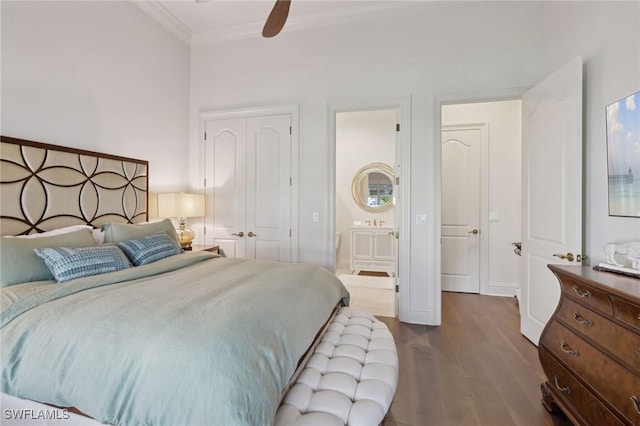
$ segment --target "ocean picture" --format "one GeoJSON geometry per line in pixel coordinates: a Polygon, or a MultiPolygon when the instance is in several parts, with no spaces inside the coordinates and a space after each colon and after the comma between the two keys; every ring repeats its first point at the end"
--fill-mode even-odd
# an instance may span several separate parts
{"type": "Polygon", "coordinates": [[[640,217],[640,92],[636,93],[606,107],[607,139],[608,177],[609,211],[610,216],[640,217]]]}

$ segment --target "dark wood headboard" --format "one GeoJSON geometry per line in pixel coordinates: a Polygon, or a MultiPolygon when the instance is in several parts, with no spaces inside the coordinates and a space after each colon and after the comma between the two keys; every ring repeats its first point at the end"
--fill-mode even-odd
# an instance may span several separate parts
{"type": "Polygon", "coordinates": [[[136,223],[148,220],[148,161],[141,160],[7,137],[0,135],[0,235],[15,235],[35,233],[77,224],[87,224],[98,227],[107,222],[136,223]]]}

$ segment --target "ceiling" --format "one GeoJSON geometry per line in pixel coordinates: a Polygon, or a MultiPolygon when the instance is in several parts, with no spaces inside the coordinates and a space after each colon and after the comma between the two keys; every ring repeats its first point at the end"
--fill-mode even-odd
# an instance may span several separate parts
{"type": "MultiPolygon", "coordinates": [[[[261,36],[262,27],[276,0],[131,0],[184,42],[191,46],[261,36]]],[[[283,32],[287,32],[334,25],[357,20],[361,20],[405,9],[420,2],[411,1],[327,0],[292,0],[289,16],[283,32]]]]}

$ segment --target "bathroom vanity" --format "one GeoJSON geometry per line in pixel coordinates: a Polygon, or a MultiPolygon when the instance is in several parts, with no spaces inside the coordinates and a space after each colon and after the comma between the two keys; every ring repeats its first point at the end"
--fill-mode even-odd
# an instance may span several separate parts
{"type": "Polygon", "coordinates": [[[385,272],[392,276],[394,271],[394,249],[396,241],[393,228],[384,226],[353,226],[351,229],[351,245],[350,268],[355,275],[362,271],[372,271],[385,272]]]}

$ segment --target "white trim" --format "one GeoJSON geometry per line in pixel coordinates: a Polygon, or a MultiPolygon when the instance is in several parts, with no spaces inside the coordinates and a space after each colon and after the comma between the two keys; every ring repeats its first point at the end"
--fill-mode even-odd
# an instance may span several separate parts
{"type": "MultiPolygon", "coordinates": [[[[328,103],[329,150],[328,155],[328,164],[327,209],[325,213],[327,218],[325,233],[328,239],[327,247],[335,248],[335,216],[336,176],[336,112],[390,109],[398,110],[400,129],[400,137],[399,152],[396,152],[397,163],[394,168],[401,163],[400,174],[399,199],[398,214],[396,218],[399,235],[398,249],[401,254],[398,259],[398,271],[400,285],[398,317],[402,321],[408,321],[412,316],[410,312],[411,288],[411,246],[410,242],[411,230],[410,182],[411,170],[411,96],[394,98],[357,99],[333,101],[328,103]]],[[[325,263],[330,270],[335,271],[335,250],[328,250],[325,263]]]]}
{"type": "MultiPolygon", "coordinates": [[[[521,96],[529,89],[525,88],[508,88],[506,89],[498,89],[468,92],[435,94],[434,99],[433,117],[434,129],[433,137],[435,142],[436,155],[435,168],[436,175],[435,176],[436,195],[435,206],[435,230],[436,241],[441,242],[441,168],[442,156],[441,143],[437,142],[441,140],[442,128],[442,105],[457,103],[491,102],[495,101],[521,99],[521,96]]],[[[441,324],[441,290],[441,245],[439,242],[436,246],[434,256],[433,280],[434,284],[432,300],[434,304],[433,308],[435,323],[437,325],[441,324]]]]}
{"type": "Polygon", "coordinates": [[[188,46],[190,46],[192,41],[193,32],[161,4],[154,0],[130,0],[138,7],[175,36],[182,42],[188,46]]]}
{"type": "Polygon", "coordinates": [[[284,105],[255,107],[250,107],[227,110],[200,111],[199,127],[200,131],[199,138],[203,143],[200,144],[200,156],[204,159],[204,141],[203,137],[205,128],[205,122],[209,120],[214,120],[234,118],[241,118],[270,115],[291,114],[291,180],[292,178],[291,190],[291,262],[298,262],[299,256],[299,158],[299,104],[284,105]]]}
{"type": "MultiPolygon", "coordinates": [[[[331,8],[301,15],[295,15],[288,18],[282,33],[283,35],[297,31],[326,27],[374,18],[385,17],[393,13],[403,12],[409,8],[419,6],[420,2],[415,3],[411,2],[372,3],[365,6],[361,1],[359,6],[348,9],[331,8]]],[[[192,43],[194,47],[229,41],[261,37],[264,21],[243,24],[196,32],[192,35],[192,43]]]]}
{"type": "Polygon", "coordinates": [[[489,282],[487,286],[487,291],[485,294],[492,296],[497,296],[512,297],[517,296],[517,291],[519,288],[518,284],[514,283],[489,282]]]}

